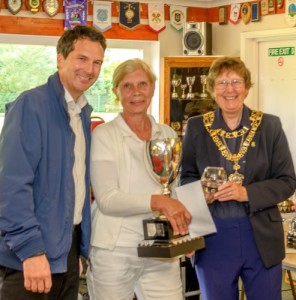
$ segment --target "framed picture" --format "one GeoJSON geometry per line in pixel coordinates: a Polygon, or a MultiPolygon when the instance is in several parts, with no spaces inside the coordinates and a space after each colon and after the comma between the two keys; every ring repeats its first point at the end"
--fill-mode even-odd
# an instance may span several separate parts
{"type": "Polygon", "coordinates": [[[227,6],[223,6],[219,7],[219,23],[220,25],[227,24],[227,6]]]}
{"type": "Polygon", "coordinates": [[[251,21],[254,22],[259,21],[260,19],[260,15],[259,2],[252,2],[251,5],[251,21]]]}
{"type": "Polygon", "coordinates": [[[261,0],[261,15],[263,16],[268,15],[269,12],[268,7],[269,9],[268,4],[268,0],[261,0]]]}

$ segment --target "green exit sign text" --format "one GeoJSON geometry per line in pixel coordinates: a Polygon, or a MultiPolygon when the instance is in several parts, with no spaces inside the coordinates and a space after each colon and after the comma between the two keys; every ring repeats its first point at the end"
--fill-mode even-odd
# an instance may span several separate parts
{"type": "Polygon", "coordinates": [[[268,55],[271,56],[284,56],[295,55],[295,47],[280,47],[276,48],[269,48],[268,51],[268,55]]]}

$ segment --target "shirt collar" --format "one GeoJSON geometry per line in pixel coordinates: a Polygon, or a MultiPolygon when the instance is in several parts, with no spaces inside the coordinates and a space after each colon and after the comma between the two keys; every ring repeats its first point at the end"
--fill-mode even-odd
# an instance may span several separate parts
{"type": "MultiPolygon", "coordinates": [[[[134,134],[128,125],[127,125],[122,116],[120,112],[116,118],[119,123],[122,130],[122,134],[125,136],[133,136],[134,134]]],[[[153,116],[152,116],[148,114],[148,116],[150,120],[152,128],[151,135],[151,139],[156,139],[159,134],[161,134],[161,132],[160,128],[157,124],[153,116]]]]}
{"type": "Polygon", "coordinates": [[[67,103],[68,108],[68,112],[74,114],[79,114],[81,113],[81,109],[87,104],[87,100],[84,94],[82,94],[78,99],[76,103],[73,98],[70,94],[66,88],[64,88],[65,92],[65,99],[67,103]]]}
{"type": "MultiPolygon", "coordinates": [[[[227,131],[229,131],[229,129],[224,120],[222,114],[222,110],[219,108],[218,107],[215,111],[215,115],[213,124],[211,128],[214,129],[222,128],[223,129],[227,131]]],[[[250,112],[248,108],[244,105],[243,108],[241,121],[240,122],[235,130],[245,127],[248,129],[251,127],[251,123],[249,118],[250,114],[250,112]]]]}

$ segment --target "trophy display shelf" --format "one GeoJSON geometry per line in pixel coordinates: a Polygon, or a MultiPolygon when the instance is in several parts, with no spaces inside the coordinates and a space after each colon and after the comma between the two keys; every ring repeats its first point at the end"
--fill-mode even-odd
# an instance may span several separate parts
{"type": "Polygon", "coordinates": [[[151,240],[145,240],[140,243],[137,248],[139,257],[143,257],[166,258],[172,258],[180,256],[201,249],[205,247],[205,241],[203,237],[190,238],[189,236],[185,236],[176,239],[170,240],[164,241],[166,240],[154,240],[151,244],[151,240]]]}

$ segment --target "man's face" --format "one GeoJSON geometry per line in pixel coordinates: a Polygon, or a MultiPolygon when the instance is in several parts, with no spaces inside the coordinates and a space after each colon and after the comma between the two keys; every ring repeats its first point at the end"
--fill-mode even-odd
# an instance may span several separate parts
{"type": "Polygon", "coordinates": [[[60,78],[63,85],[68,91],[71,95],[75,101],[96,81],[100,73],[103,61],[104,55],[104,50],[99,42],[92,41],[88,39],[80,39],[75,42],[73,51],[69,53],[68,57],[64,58],[62,54],[58,54],[57,62],[60,78]]]}

